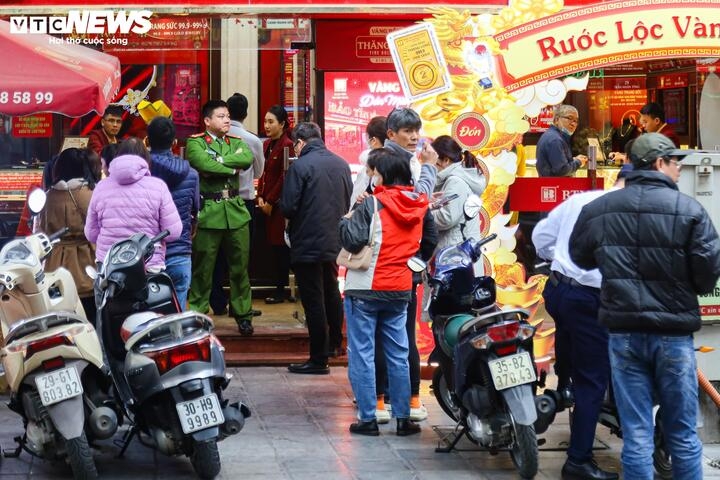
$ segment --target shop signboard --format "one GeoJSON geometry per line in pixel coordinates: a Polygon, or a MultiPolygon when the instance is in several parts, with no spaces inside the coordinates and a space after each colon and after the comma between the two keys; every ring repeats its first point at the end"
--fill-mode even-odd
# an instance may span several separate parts
{"type": "Polygon", "coordinates": [[[329,149],[342,157],[352,165],[357,164],[359,155],[366,146],[365,129],[370,119],[376,116],[386,116],[394,108],[408,105],[408,101],[404,97],[397,74],[393,72],[326,72],[324,78],[324,99],[325,141],[329,149]]]}
{"type": "MultiPolygon", "coordinates": [[[[571,195],[593,189],[591,178],[571,177],[517,177],[509,190],[509,206],[511,211],[538,212],[550,211],[571,195]]],[[[602,189],[604,184],[603,178],[599,177],[595,179],[595,189],[602,189]]]]}
{"type": "Polygon", "coordinates": [[[52,113],[42,113],[36,114],[12,118],[12,136],[17,138],[21,137],[28,138],[32,138],[51,137],[53,132],[53,128],[52,113]]]}
{"type": "Polygon", "coordinates": [[[720,56],[719,33],[717,27],[720,18],[720,10],[714,2],[650,0],[639,2],[631,0],[595,4],[561,12],[497,33],[494,37],[499,44],[502,56],[499,60],[499,74],[506,89],[512,91],[547,80],[560,77],[591,68],[597,69],[621,63],[677,57],[691,58],[720,56]]]}
{"type": "Polygon", "coordinates": [[[4,170],[0,171],[0,201],[4,202],[9,201],[17,201],[24,202],[28,189],[33,185],[42,184],[42,170],[21,170],[17,171],[9,170],[4,170]]]}

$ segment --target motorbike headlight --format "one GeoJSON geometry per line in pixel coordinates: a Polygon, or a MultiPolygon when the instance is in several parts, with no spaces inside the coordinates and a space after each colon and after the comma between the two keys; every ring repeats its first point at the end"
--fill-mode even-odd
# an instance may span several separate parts
{"type": "Polygon", "coordinates": [[[28,248],[23,240],[15,240],[17,241],[12,241],[0,250],[0,264],[5,264],[18,263],[27,265],[31,267],[35,266],[40,262],[33,254],[29,248],[28,248]]]}
{"type": "Polygon", "coordinates": [[[117,246],[116,250],[112,254],[110,263],[114,265],[127,263],[133,260],[137,257],[138,253],[137,245],[133,242],[127,242],[117,246]]]}

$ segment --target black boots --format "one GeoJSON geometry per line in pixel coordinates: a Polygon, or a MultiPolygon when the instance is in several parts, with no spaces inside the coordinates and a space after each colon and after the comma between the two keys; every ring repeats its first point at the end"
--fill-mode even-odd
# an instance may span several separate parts
{"type": "Polygon", "coordinates": [[[359,421],[350,425],[349,430],[351,433],[368,436],[379,436],[379,428],[376,419],[374,419],[366,422],[359,421]]]}
{"type": "Polygon", "coordinates": [[[421,427],[407,418],[397,418],[397,425],[396,434],[399,436],[407,436],[415,434],[420,433],[421,427]]]}

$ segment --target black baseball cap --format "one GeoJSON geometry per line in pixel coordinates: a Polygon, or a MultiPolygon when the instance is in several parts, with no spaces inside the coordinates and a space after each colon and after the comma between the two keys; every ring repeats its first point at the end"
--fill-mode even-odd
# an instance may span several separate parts
{"type": "Polygon", "coordinates": [[[643,167],[655,162],[658,157],[684,157],[688,151],[677,149],[673,141],[664,135],[654,132],[644,134],[637,138],[632,145],[630,153],[630,159],[635,167],[643,167]]]}

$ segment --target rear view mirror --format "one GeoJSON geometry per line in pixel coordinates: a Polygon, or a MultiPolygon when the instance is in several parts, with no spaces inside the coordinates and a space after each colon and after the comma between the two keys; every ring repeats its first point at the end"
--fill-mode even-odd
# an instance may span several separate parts
{"type": "Polygon", "coordinates": [[[27,202],[29,210],[35,215],[41,212],[46,202],[47,196],[45,192],[40,188],[35,187],[27,195],[27,202]]]}
{"type": "Polygon", "coordinates": [[[464,213],[467,218],[473,218],[478,216],[482,207],[483,202],[479,195],[475,194],[468,196],[464,204],[464,213]]]}
{"type": "Polygon", "coordinates": [[[96,279],[98,275],[97,271],[93,266],[89,265],[88,264],[85,268],[85,272],[88,276],[90,278],[94,280],[96,279]]]}
{"type": "Polygon", "coordinates": [[[407,262],[408,267],[414,272],[419,273],[425,270],[427,266],[426,262],[421,259],[422,258],[416,257],[410,257],[407,262]]]}

